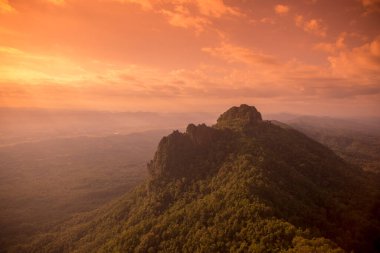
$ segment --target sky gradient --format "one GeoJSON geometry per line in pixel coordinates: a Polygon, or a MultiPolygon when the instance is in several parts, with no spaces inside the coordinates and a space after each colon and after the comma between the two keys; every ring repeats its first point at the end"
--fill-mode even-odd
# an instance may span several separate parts
{"type": "Polygon", "coordinates": [[[380,0],[301,0],[295,1],[219,0],[5,0],[0,0],[0,107],[23,107],[139,111],[181,112],[196,111],[222,112],[230,106],[245,103],[251,104],[266,112],[286,112],[338,116],[380,116],[380,0]]]}

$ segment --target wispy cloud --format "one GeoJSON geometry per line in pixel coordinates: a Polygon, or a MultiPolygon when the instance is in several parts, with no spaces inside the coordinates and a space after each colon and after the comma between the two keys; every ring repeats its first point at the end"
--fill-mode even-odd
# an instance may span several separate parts
{"type": "Polygon", "coordinates": [[[256,52],[251,49],[242,47],[228,43],[224,42],[220,46],[214,47],[208,47],[202,48],[202,52],[203,51],[210,54],[211,56],[219,58],[227,62],[232,63],[243,63],[251,65],[252,64],[276,64],[276,59],[272,56],[260,52],[256,52]]]}
{"type": "Polygon", "coordinates": [[[171,25],[178,27],[195,29],[197,33],[204,31],[206,27],[212,23],[212,19],[217,19],[227,15],[232,16],[242,16],[241,12],[236,8],[227,5],[221,0],[140,0],[113,0],[121,3],[138,4],[145,10],[163,14],[171,25]]]}
{"type": "Polygon", "coordinates": [[[0,14],[3,14],[15,12],[15,10],[9,2],[8,0],[0,0],[0,14]]]}
{"type": "Polygon", "coordinates": [[[380,35],[370,42],[358,47],[348,50],[341,51],[337,56],[332,56],[328,58],[331,65],[332,71],[337,75],[354,80],[358,80],[359,83],[366,84],[373,84],[378,85],[380,82],[380,35]]]}
{"type": "Polygon", "coordinates": [[[231,16],[239,16],[242,14],[235,8],[231,7],[227,5],[221,0],[176,0],[172,1],[162,0],[165,2],[170,2],[172,7],[161,7],[160,12],[167,16],[168,20],[171,25],[186,28],[194,28],[198,33],[204,31],[207,26],[210,26],[214,19],[219,19],[226,15],[231,16]]]}
{"type": "Polygon", "coordinates": [[[195,29],[197,33],[205,31],[204,30],[206,25],[210,24],[210,21],[204,17],[196,16],[191,15],[191,14],[188,9],[187,9],[182,6],[177,6],[174,11],[166,10],[162,10],[161,13],[165,15],[168,19],[169,24],[170,24],[177,27],[187,28],[191,28],[195,29]]]}
{"type": "Polygon", "coordinates": [[[52,4],[57,5],[61,5],[61,6],[65,4],[66,2],[66,0],[43,0],[45,1],[52,4]]]}
{"type": "MultiPolygon", "coordinates": [[[[150,0],[111,0],[121,3],[126,3],[139,5],[143,9],[147,11],[153,9],[153,4],[155,3],[150,0]]],[[[101,0],[104,1],[108,1],[106,0],[101,0]]]]}
{"type": "Polygon", "coordinates": [[[326,26],[321,19],[306,19],[301,15],[296,15],[295,18],[295,25],[301,28],[305,31],[307,32],[318,36],[325,37],[327,33],[327,28],[326,26]]]}
{"type": "Polygon", "coordinates": [[[188,3],[195,2],[198,7],[200,13],[203,15],[211,17],[220,17],[224,15],[229,15],[240,16],[241,12],[237,9],[227,5],[221,0],[198,0],[194,1],[187,0],[183,1],[188,3]]]}
{"type": "Polygon", "coordinates": [[[361,0],[361,2],[363,6],[367,12],[367,13],[374,12],[380,12],[380,0],[361,0]]]}
{"type": "Polygon", "coordinates": [[[332,54],[338,51],[346,48],[345,40],[346,40],[347,33],[344,32],[339,35],[334,43],[321,42],[317,43],[313,46],[313,49],[320,51],[321,51],[332,54]]]}
{"type": "Polygon", "coordinates": [[[277,14],[287,14],[289,12],[290,8],[288,6],[280,4],[279,4],[275,6],[274,9],[277,14]]]}
{"type": "Polygon", "coordinates": [[[36,84],[40,84],[44,82],[58,83],[67,84],[79,82],[86,80],[88,75],[81,66],[64,57],[30,53],[16,48],[0,46],[0,56],[1,60],[0,69],[0,82],[12,82],[26,83],[31,85],[36,84]]]}

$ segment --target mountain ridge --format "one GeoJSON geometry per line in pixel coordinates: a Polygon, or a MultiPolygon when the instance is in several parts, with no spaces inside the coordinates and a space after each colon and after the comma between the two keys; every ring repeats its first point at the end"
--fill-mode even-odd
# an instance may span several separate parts
{"type": "Polygon", "coordinates": [[[326,147],[294,129],[285,129],[263,120],[254,106],[243,105],[233,108],[222,114],[214,126],[189,124],[185,133],[175,131],[161,140],[153,159],[147,166],[151,176],[146,183],[119,201],[101,210],[95,211],[87,217],[78,217],[49,233],[38,237],[30,244],[16,248],[18,252],[111,252],[115,251],[132,252],[341,252],[353,250],[357,252],[376,252],[379,248],[380,225],[376,217],[380,209],[378,185],[357,167],[348,164],[326,147]]]}

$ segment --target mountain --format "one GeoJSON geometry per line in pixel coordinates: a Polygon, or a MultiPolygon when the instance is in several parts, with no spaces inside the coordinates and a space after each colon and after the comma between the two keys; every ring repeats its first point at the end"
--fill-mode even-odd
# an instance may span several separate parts
{"type": "Polygon", "coordinates": [[[290,127],[277,125],[263,120],[261,114],[252,106],[243,105],[229,109],[220,116],[216,124],[212,126],[190,124],[184,133],[175,131],[161,140],[153,159],[148,165],[149,179],[135,190],[97,210],[76,216],[57,226],[49,232],[36,236],[30,243],[13,247],[13,252],[318,252],[378,252],[380,248],[380,199],[378,178],[343,160],[328,148],[290,127]]]}

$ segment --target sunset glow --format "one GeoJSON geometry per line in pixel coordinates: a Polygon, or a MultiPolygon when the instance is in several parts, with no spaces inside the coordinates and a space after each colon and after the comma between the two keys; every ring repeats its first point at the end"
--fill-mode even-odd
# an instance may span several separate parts
{"type": "Polygon", "coordinates": [[[254,104],[263,111],[346,116],[380,116],[380,0],[342,0],[256,1],[240,0],[236,1],[208,0],[0,0],[0,107],[26,107],[84,109],[130,111],[205,111],[216,112],[235,104],[247,103],[254,104]]]}

